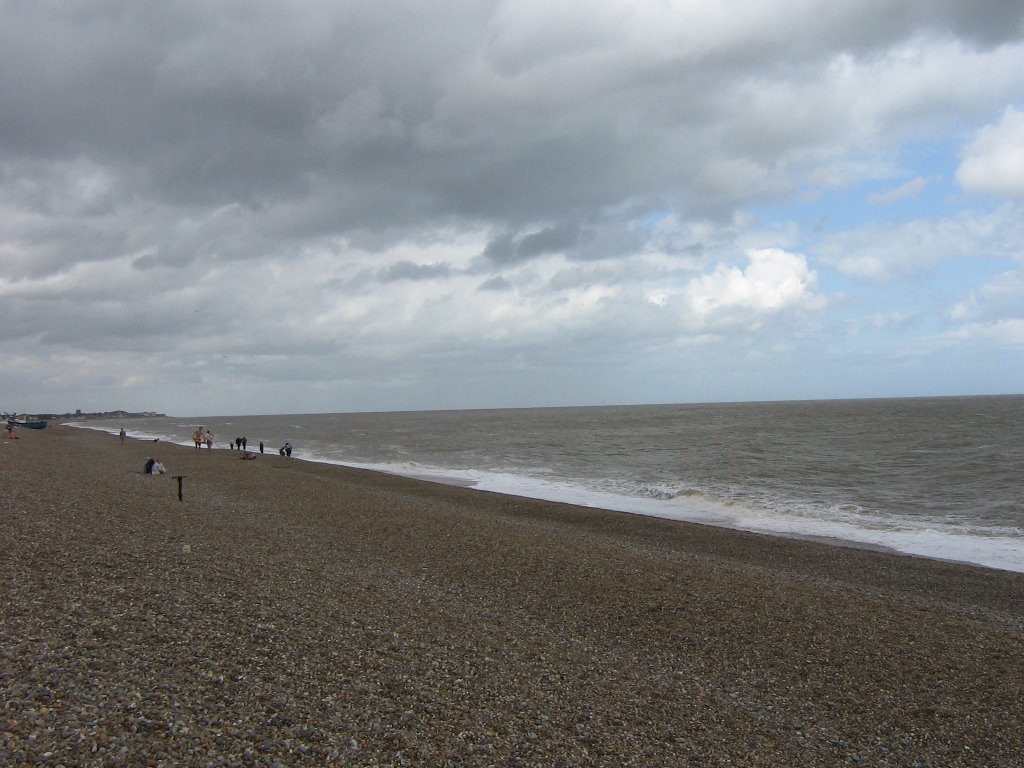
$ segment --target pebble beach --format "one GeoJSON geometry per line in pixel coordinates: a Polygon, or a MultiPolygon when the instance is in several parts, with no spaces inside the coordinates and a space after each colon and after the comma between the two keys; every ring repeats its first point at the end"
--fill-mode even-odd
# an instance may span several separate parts
{"type": "Polygon", "coordinates": [[[1024,574],[557,504],[268,455],[246,462],[229,449],[201,450],[52,425],[0,445],[0,766],[890,766],[1024,766],[1024,574]],[[160,458],[169,474],[149,477],[141,472],[147,456],[160,458]]]}

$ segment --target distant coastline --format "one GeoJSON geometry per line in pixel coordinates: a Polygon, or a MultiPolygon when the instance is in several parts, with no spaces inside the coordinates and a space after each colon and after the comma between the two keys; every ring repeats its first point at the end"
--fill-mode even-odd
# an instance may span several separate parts
{"type": "MultiPolygon", "coordinates": [[[[120,410],[103,412],[84,412],[80,411],[59,414],[45,413],[30,414],[33,419],[52,420],[73,419],[77,420],[100,419],[165,417],[166,414],[155,412],[131,412],[120,410]]],[[[14,413],[3,412],[3,417],[15,417],[14,413]]]]}

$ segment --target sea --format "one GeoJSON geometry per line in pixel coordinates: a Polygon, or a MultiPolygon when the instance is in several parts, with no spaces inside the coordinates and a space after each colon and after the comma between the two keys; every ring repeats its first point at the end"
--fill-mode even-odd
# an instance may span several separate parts
{"type": "Polygon", "coordinates": [[[124,426],[130,437],[191,445],[192,432],[201,425],[215,433],[215,449],[225,449],[237,437],[246,437],[251,451],[262,441],[267,452],[275,455],[287,440],[296,457],[516,495],[757,532],[815,539],[1024,572],[1024,395],[962,397],[356,413],[160,417],[67,422],[76,426],[116,433],[124,426]]]}

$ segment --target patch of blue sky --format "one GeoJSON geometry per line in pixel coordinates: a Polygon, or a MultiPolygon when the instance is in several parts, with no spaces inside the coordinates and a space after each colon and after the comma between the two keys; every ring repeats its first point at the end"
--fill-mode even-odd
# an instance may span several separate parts
{"type": "Polygon", "coordinates": [[[654,229],[674,215],[671,210],[656,210],[637,217],[632,220],[632,225],[642,229],[654,229]]]}
{"type": "Polygon", "coordinates": [[[1008,264],[1006,259],[982,254],[969,254],[962,257],[948,260],[940,264],[934,269],[928,289],[930,301],[945,307],[950,307],[955,303],[965,298],[973,291],[985,285],[1007,270],[1008,264]]]}
{"type": "Polygon", "coordinates": [[[819,287],[832,298],[832,320],[856,326],[859,338],[916,337],[938,334],[957,324],[952,313],[954,307],[969,297],[973,291],[1005,269],[1005,262],[997,259],[980,258],[951,260],[935,265],[925,273],[883,284],[858,283],[828,269],[819,271],[819,287]]]}
{"type": "MultiPolygon", "coordinates": [[[[809,233],[838,232],[857,229],[869,224],[895,223],[917,219],[933,219],[954,215],[967,203],[956,179],[961,141],[949,139],[904,145],[896,157],[885,163],[888,171],[867,176],[856,182],[839,186],[805,186],[789,198],[779,203],[751,206],[747,210],[764,222],[790,221],[799,225],[801,230],[809,233]]],[[[864,162],[865,167],[873,166],[873,162],[864,162]]]]}
{"type": "Polygon", "coordinates": [[[911,176],[897,182],[866,181],[860,184],[843,187],[808,190],[802,198],[775,205],[754,207],[749,211],[763,223],[790,222],[797,224],[802,232],[811,237],[859,229],[868,225],[894,224],[919,219],[945,218],[956,214],[966,203],[951,174],[934,176],[911,176]]]}

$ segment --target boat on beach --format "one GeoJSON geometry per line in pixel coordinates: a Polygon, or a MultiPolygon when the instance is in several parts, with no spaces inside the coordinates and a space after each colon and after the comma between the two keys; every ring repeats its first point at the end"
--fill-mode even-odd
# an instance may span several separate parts
{"type": "Polygon", "coordinates": [[[47,427],[47,420],[25,420],[12,418],[7,420],[8,425],[21,428],[36,429],[43,429],[47,427]]]}

